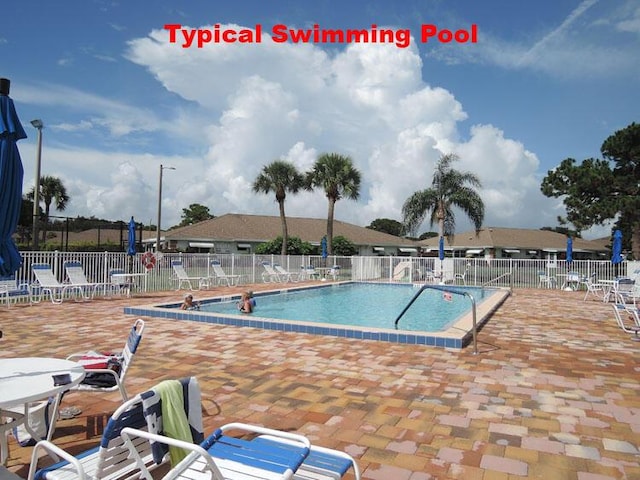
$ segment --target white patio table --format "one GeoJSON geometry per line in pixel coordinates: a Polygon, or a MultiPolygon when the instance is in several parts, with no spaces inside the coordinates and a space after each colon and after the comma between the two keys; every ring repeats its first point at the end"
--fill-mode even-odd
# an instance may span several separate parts
{"type": "Polygon", "coordinates": [[[29,404],[36,401],[44,400],[50,397],[55,397],[54,408],[47,440],[51,439],[54,429],[62,394],[72,387],[80,383],[85,378],[85,370],[80,364],[67,360],[52,358],[31,357],[0,359],[0,464],[5,464],[8,457],[8,448],[6,432],[22,423],[27,430],[34,438],[38,438],[37,434],[32,431],[27,420],[29,416],[29,404]],[[60,376],[68,375],[67,379],[62,376],[62,383],[55,381],[54,376],[60,376]],[[7,417],[14,420],[2,424],[1,417],[7,417]],[[24,413],[16,413],[16,407],[24,407],[24,413]]]}

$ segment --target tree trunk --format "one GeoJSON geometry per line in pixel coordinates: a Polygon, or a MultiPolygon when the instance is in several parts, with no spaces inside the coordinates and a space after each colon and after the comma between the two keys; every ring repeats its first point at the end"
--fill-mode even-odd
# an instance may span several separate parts
{"type": "Polygon", "coordinates": [[[438,232],[440,237],[444,237],[444,226],[445,214],[444,207],[442,203],[443,202],[438,202],[437,212],[438,228],[439,232],[438,232]]]}
{"type": "Polygon", "coordinates": [[[46,245],[46,239],[48,223],[49,219],[50,207],[50,203],[45,203],[45,215],[44,224],[42,230],[42,246],[46,245]]]}
{"type": "Polygon", "coordinates": [[[327,229],[327,254],[332,256],[333,252],[332,250],[333,232],[333,224],[335,203],[335,199],[329,198],[328,206],[327,229]]]}
{"type": "Polygon", "coordinates": [[[631,242],[633,259],[636,261],[640,260],[640,222],[635,222],[632,227],[632,235],[631,242]]]}
{"type": "Polygon", "coordinates": [[[288,241],[288,231],[285,213],[284,205],[284,201],[279,201],[279,207],[282,229],[282,244],[281,255],[283,256],[287,255],[288,241]]]}

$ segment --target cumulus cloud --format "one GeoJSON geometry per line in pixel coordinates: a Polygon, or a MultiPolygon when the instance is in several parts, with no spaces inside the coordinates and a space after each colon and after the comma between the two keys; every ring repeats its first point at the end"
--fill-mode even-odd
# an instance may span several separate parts
{"type": "MultiPolygon", "coordinates": [[[[442,154],[457,153],[461,159],[457,167],[479,174],[484,186],[481,192],[487,206],[486,226],[539,226],[555,224],[555,215],[549,207],[555,203],[539,193],[538,159],[517,140],[506,138],[500,126],[486,125],[461,126],[470,120],[461,103],[445,88],[431,85],[422,75],[422,62],[414,40],[408,48],[379,44],[352,44],[338,51],[311,44],[277,44],[267,41],[257,45],[210,45],[202,49],[186,49],[168,42],[167,32],[158,30],[130,42],[125,58],[145,68],[166,90],[198,107],[182,111],[168,122],[150,107],[145,109],[83,93],[62,91],[55,101],[50,94],[38,101],[61,102],[70,93],[83,100],[77,104],[95,112],[75,125],[61,124],[58,129],[69,131],[100,127],[116,139],[140,127],[180,142],[197,137],[203,145],[200,155],[151,155],[72,150],[63,146],[47,149],[50,169],[59,171],[72,196],[69,213],[126,220],[131,214],[144,223],[155,221],[158,169],[159,164],[174,166],[176,171],[166,171],[163,178],[163,226],[178,224],[182,210],[192,203],[206,204],[214,215],[236,212],[278,215],[273,196],[253,193],[251,185],[263,166],[281,157],[292,162],[302,171],[309,169],[320,153],[335,152],[350,156],[363,176],[360,201],[341,200],[336,207],[336,218],[364,226],[380,216],[400,220],[402,204],[411,193],[430,186],[434,165],[442,154]],[[547,219],[542,211],[551,211],[547,219]]],[[[287,196],[287,214],[325,218],[328,205],[323,192],[305,192],[287,196]]],[[[459,228],[468,227],[460,216],[459,228]]],[[[34,88],[31,97],[40,95],[34,88]]]]}
{"type": "MultiPolygon", "coordinates": [[[[468,132],[460,131],[460,123],[468,118],[464,108],[452,93],[443,88],[430,86],[422,76],[422,63],[414,41],[409,48],[400,49],[390,45],[352,44],[332,55],[315,45],[274,44],[266,41],[259,45],[210,45],[202,49],[185,49],[168,42],[167,31],[154,31],[148,37],[132,40],[126,58],[145,67],[170,91],[211,110],[211,121],[207,129],[210,146],[205,159],[207,166],[203,174],[193,179],[192,200],[209,205],[216,214],[232,211],[276,214],[272,198],[256,196],[251,190],[251,183],[263,165],[278,158],[290,159],[302,170],[308,169],[319,153],[330,151],[349,155],[364,175],[360,202],[341,201],[337,207],[338,218],[365,225],[379,216],[399,219],[402,205],[410,193],[430,185],[434,164],[442,154],[454,152],[461,156],[460,167],[480,173],[484,186],[483,195],[487,204],[487,222],[503,225],[529,225],[532,219],[522,214],[524,209],[547,202],[539,192],[539,181],[536,177],[538,159],[520,143],[506,138],[498,126],[476,125],[468,132]]],[[[290,196],[287,203],[288,214],[325,216],[326,202],[321,192],[290,196]]]]}

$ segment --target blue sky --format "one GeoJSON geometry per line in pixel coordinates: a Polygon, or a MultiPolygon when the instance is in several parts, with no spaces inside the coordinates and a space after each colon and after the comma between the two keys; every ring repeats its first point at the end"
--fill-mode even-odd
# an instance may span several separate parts
{"type": "MultiPolygon", "coordinates": [[[[159,164],[177,168],[163,173],[163,227],[179,223],[182,209],[193,203],[205,204],[215,216],[232,212],[278,215],[273,197],[253,194],[250,185],[264,165],[280,157],[293,162],[304,171],[321,152],[349,154],[364,176],[360,201],[339,201],[335,218],[365,226],[378,217],[400,219],[401,205],[412,192],[429,186],[434,164],[443,153],[459,154],[458,168],[475,172],[482,179],[487,226],[536,228],[556,225],[556,217],[565,213],[558,200],[544,198],[538,188],[545,173],[566,158],[598,157],[601,144],[609,135],[635,121],[640,110],[640,4],[637,0],[445,1],[350,1],[124,2],[77,0],[61,2],[32,1],[5,4],[0,39],[1,76],[12,80],[11,95],[29,137],[19,143],[25,169],[24,191],[34,183],[36,132],[28,121],[40,117],[45,123],[41,173],[61,177],[72,198],[65,214],[126,220],[132,215],[143,223],[155,223],[159,164]],[[293,29],[323,28],[340,30],[382,28],[411,31],[409,47],[375,43],[274,43],[269,35],[274,24],[293,29]],[[254,29],[257,25],[263,30],[262,43],[208,44],[200,49],[171,44],[164,24],[180,24],[187,28],[254,29]],[[477,25],[478,43],[420,42],[422,24],[455,31],[477,25]]],[[[325,218],[327,205],[323,194],[306,192],[287,198],[287,215],[325,218]]],[[[461,213],[457,218],[458,231],[470,228],[461,213]]],[[[592,230],[591,237],[607,233],[606,227],[592,230]]]]}

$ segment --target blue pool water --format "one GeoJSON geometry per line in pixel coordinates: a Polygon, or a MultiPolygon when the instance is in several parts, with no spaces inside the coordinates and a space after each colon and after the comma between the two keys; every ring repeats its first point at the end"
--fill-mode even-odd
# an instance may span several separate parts
{"type": "MultiPolygon", "coordinates": [[[[393,329],[395,320],[419,289],[408,285],[369,284],[346,284],[267,295],[256,296],[257,306],[252,316],[276,319],[309,321],[343,325],[393,329]]],[[[470,310],[471,303],[468,298],[460,295],[447,296],[450,300],[445,299],[442,291],[428,289],[423,292],[403,316],[398,325],[399,330],[413,331],[436,332],[446,328],[470,310]]],[[[200,311],[224,314],[238,314],[237,300],[224,302],[204,303],[200,311]]],[[[458,291],[466,290],[472,295],[478,304],[493,292],[491,289],[454,287],[458,291]]]]}

